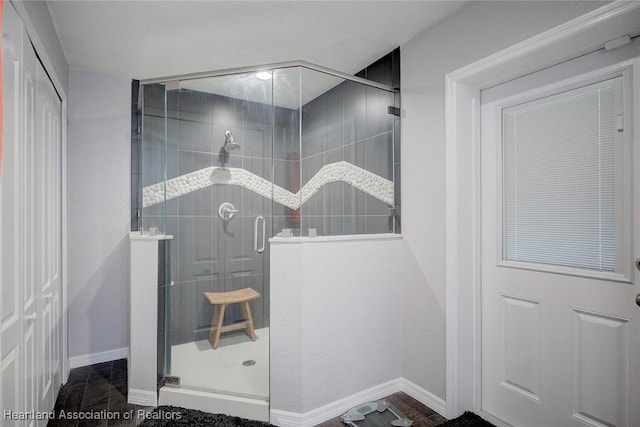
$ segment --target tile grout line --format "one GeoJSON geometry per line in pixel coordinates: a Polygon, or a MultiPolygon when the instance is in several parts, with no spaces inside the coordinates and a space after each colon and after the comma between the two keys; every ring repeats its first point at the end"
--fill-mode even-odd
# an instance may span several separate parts
{"type": "Polygon", "coordinates": [[[83,390],[83,394],[82,398],[80,402],[80,406],[77,410],[82,410],[84,405],[84,402],[87,391],[90,375],[93,369],[93,365],[91,365],[90,368],[87,373],[83,390]]]}
{"type": "MultiPolygon", "coordinates": [[[[107,412],[111,412],[111,390],[113,386],[113,361],[111,361],[110,364],[109,385],[109,389],[107,393],[107,412]]],[[[108,427],[109,423],[109,416],[105,421],[105,427],[108,427]]]]}

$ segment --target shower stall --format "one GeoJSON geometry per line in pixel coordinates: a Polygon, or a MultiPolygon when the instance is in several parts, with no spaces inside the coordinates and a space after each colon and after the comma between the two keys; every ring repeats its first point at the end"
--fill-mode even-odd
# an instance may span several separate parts
{"type": "MultiPolygon", "coordinates": [[[[269,349],[270,287],[278,285],[270,283],[270,239],[319,239],[339,235],[390,233],[396,232],[397,183],[394,174],[394,141],[399,121],[398,92],[391,87],[303,62],[295,62],[140,82],[139,108],[140,121],[138,206],[140,232],[173,235],[167,247],[164,271],[167,285],[161,291],[159,315],[162,319],[158,343],[160,403],[164,403],[162,391],[222,396],[237,400],[269,403],[269,349]],[[249,302],[255,337],[243,329],[222,333],[215,347],[211,338],[217,308],[204,293],[223,294],[250,288],[260,295],[249,302]]],[[[221,323],[230,327],[247,319],[243,304],[228,304],[221,323]]]]}

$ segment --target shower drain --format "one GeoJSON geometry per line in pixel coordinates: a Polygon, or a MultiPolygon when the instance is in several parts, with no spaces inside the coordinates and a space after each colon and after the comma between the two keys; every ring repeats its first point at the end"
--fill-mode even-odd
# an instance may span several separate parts
{"type": "Polygon", "coordinates": [[[256,361],[254,360],[244,360],[246,361],[242,362],[242,365],[248,367],[248,366],[252,366],[256,364],[256,361]]]}

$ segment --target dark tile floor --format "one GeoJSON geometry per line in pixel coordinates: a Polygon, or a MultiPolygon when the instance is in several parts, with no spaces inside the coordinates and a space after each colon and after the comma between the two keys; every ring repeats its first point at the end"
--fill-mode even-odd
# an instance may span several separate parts
{"type": "Polygon", "coordinates": [[[127,404],[127,362],[125,358],[117,361],[108,362],[72,369],[67,383],[60,389],[54,409],[56,418],[48,422],[48,427],[135,427],[143,418],[138,411],[148,411],[153,408],[127,404]]]}
{"type": "MultiPolygon", "coordinates": [[[[144,419],[143,414],[154,408],[127,404],[127,359],[123,359],[84,367],[72,369],[67,383],[60,389],[54,410],[57,418],[49,421],[48,427],[135,427],[144,419]],[[76,419],[80,417],[85,419],[76,419]]],[[[447,420],[406,393],[399,392],[387,397],[389,401],[406,416],[413,421],[413,427],[436,427],[447,420]]],[[[345,427],[337,417],[319,425],[319,427],[345,427]]]]}
{"type": "MultiPolygon", "coordinates": [[[[448,420],[431,409],[410,396],[403,392],[397,392],[385,398],[406,416],[413,421],[412,427],[436,427],[448,420]]],[[[318,427],[344,427],[345,425],[337,418],[318,424],[318,427]]]]}

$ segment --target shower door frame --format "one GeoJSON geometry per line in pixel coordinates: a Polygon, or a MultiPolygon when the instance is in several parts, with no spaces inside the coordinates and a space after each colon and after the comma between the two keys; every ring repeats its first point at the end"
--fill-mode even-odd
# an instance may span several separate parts
{"type": "Polygon", "coordinates": [[[399,89],[394,87],[355,76],[305,61],[300,60],[283,62],[224,69],[215,71],[201,72],[153,78],[140,80],[141,85],[157,83],[162,83],[185,80],[240,74],[262,71],[300,67],[313,70],[330,75],[394,93],[399,93],[399,89]]]}

